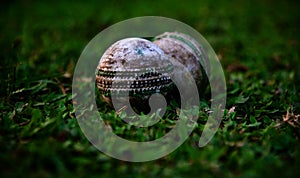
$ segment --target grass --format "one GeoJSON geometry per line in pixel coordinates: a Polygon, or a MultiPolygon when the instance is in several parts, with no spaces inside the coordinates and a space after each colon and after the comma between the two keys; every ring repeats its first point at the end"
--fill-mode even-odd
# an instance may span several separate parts
{"type": "MultiPolygon", "coordinates": [[[[64,1],[53,3],[46,1],[19,1],[5,3],[1,8],[0,44],[2,51],[0,55],[1,66],[0,141],[0,177],[181,177],[299,177],[300,153],[300,127],[298,118],[300,109],[299,36],[298,32],[299,26],[298,2],[294,1],[273,2],[265,0],[244,2],[203,1],[196,3],[176,1],[142,2],[121,2],[111,1],[110,3],[77,1],[71,3],[64,1]],[[225,71],[228,94],[226,110],[220,127],[210,143],[201,149],[197,146],[207,115],[206,111],[210,99],[203,100],[198,125],[187,140],[174,152],[158,160],[144,163],[128,163],[111,158],[100,152],[90,144],[82,133],[75,118],[71,92],[72,74],[78,58],[85,45],[99,32],[110,25],[128,18],[146,15],[158,15],[173,18],[188,24],[199,31],[208,41],[216,52],[225,71]]],[[[115,114],[99,102],[117,133],[128,138],[132,137],[133,130],[117,122],[115,114]]],[[[158,137],[166,132],[174,114],[170,113],[166,118],[165,123],[156,126],[158,137]]],[[[143,132],[137,132],[134,139],[147,139],[143,132]]]]}

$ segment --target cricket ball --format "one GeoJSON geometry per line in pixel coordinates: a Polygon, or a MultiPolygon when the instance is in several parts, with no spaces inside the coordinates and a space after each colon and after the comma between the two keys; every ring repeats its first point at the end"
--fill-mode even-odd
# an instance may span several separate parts
{"type": "Polygon", "coordinates": [[[139,38],[128,38],[117,41],[113,44],[105,51],[98,64],[96,78],[96,84],[102,98],[105,102],[112,106],[112,95],[113,95],[122,100],[123,97],[125,100],[129,99],[131,105],[136,112],[149,112],[150,110],[148,103],[148,100],[151,95],[155,93],[159,93],[165,95],[169,92],[172,87],[173,83],[171,79],[171,75],[173,68],[173,66],[168,57],[157,45],[147,40],[139,38]]]}
{"type": "Polygon", "coordinates": [[[157,45],[161,49],[168,55],[178,61],[190,72],[194,79],[200,94],[203,93],[207,85],[208,81],[206,73],[204,69],[207,69],[208,67],[207,57],[201,45],[194,39],[188,35],[182,33],[176,32],[166,32],[162,34],[155,37],[153,43],[157,45]]]}

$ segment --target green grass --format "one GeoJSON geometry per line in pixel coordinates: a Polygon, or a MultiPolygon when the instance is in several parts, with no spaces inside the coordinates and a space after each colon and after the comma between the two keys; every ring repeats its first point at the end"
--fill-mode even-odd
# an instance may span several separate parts
{"type": "MultiPolygon", "coordinates": [[[[1,8],[0,46],[2,50],[0,56],[1,65],[0,140],[0,177],[176,177],[296,177],[300,175],[300,126],[297,118],[300,110],[299,33],[298,35],[300,17],[298,10],[299,3],[295,1],[272,2],[267,0],[243,2],[235,1],[230,3],[221,1],[217,2],[208,0],[194,3],[184,1],[130,2],[121,2],[113,1],[109,3],[77,1],[70,3],[66,1],[51,3],[47,1],[25,1],[5,3],[1,8]],[[71,91],[72,76],[74,68],[81,52],[87,43],[98,33],[105,28],[117,22],[133,17],[146,15],[156,15],[170,17],[188,24],[200,32],[209,42],[219,57],[225,72],[228,94],[226,110],[220,127],[210,143],[201,149],[197,145],[207,117],[206,109],[210,100],[206,98],[202,101],[198,125],[187,140],[174,152],[158,160],[144,163],[132,163],[116,160],[105,155],[92,146],[81,132],[74,114],[71,91]],[[289,121],[282,120],[288,113],[289,121]],[[234,106],[234,112],[227,113],[234,106]]],[[[100,102],[101,109],[119,135],[131,139],[152,139],[164,134],[172,123],[174,113],[170,112],[165,121],[155,127],[157,134],[146,135],[117,122],[116,115],[100,102]],[[134,138],[131,133],[137,133],[134,138]]]]}

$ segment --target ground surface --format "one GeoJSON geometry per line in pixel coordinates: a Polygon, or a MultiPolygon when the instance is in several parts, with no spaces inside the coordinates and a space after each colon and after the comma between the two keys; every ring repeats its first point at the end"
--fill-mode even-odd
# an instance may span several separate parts
{"type": "MultiPolygon", "coordinates": [[[[300,113],[299,34],[299,26],[300,16],[298,11],[299,3],[295,1],[272,2],[267,0],[261,1],[235,1],[230,3],[210,1],[202,1],[195,4],[184,1],[132,2],[123,2],[111,1],[110,3],[78,1],[72,2],[60,1],[56,3],[44,1],[29,1],[12,2],[1,5],[0,54],[1,67],[0,140],[0,177],[171,177],[300,177],[300,127],[298,118],[300,113]],[[82,133],[74,116],[71,92],[72,74],[80,53],[89,40],[106,27],[128,18],[146,15],[156,15],[170,17],[186,23],[199,31],[209,42],[217,54],[223,66],[226,77],[228,96],[225,114],[218,132],[206,147],[198,148],[197,144],[207,116],[205,109],[210,103],[204,99],[198,125],[186,142],[170,155],[155,161],[143,163],[129,163],[113,159],[100,152],[89,143],[82,133]]],[[[116,115],[108,112],[107,118],[121,136],[130,137],[133,132],[125,126],[114,121],[116,115]]],[[[157,135],[163,135],[167,129],[165,125],[173,120],[171,112],[164,123],[156,126],[157,135]]],[[[142,132],[137,132],[135,140],[145,138],[142,132]]],[[[102,110],[109,110],[104,105],[102,110]]]]}

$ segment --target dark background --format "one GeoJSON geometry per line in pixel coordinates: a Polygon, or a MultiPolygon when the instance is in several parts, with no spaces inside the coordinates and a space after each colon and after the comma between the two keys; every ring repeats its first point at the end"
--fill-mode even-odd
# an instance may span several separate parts
{"type": "Polygon", "coordinates": [[[275,177],[279,176],[292,177],[299,175],[300,152],[299,137],[299,122],[296,117],[300,110],[299,91],[299,20],[299,1],[273,1],[269,0],[257,1],[180,1],[68,1],[40,1],[24,0],[2,2],[0,9],[0,64],[1,76],[0,153],[0,177],[11,177],[147,177],[275,177]],[[78,58],[85,46],[94,36],[107,27],[125,19],[146,15],[163,16],[173,18],[183,22],[198,30],[212,46],[219,58],[225,72],[228,90],[227,111],[235,105],[235,112],[225,115],[219,130],[209,145],[200,149],[196,145],[202,129],[200,121],[199,126],[182,146],[170,155],[155,161],[144,163],[129,163],[113,159],[96,150],[83,136],[74,117],[71,92],[72,74],[78,58]],[[290,122],[282,120],[287,114],[290,122]]]}

